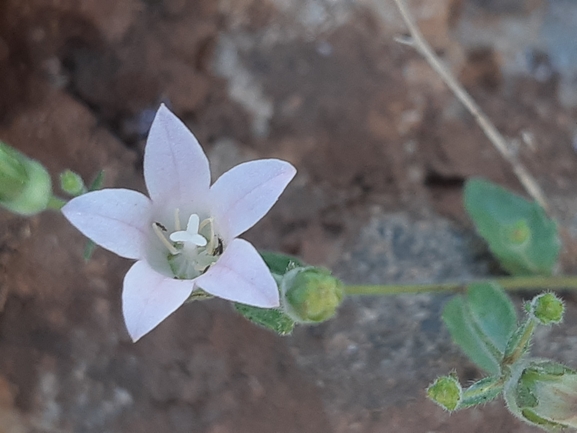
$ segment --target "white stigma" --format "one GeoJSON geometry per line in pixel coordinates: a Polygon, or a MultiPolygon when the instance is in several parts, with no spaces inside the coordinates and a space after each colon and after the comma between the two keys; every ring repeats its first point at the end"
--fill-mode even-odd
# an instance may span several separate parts
{"type": "Polygon", "coordinates": [[[196,214],[192,214],[189,218],[187,225],[186,230],[181,230],[173,232],[169,237],[172,242],[181,242],[188,245],[192,244],[196,247],[201,247],[206,246],[208,242],[206,238],[199,234],[200,220],[199,216],[196,214]]]}
{"type": "Polygon", "coordinates": [[[169,253],[167,260],[174,277],[178,279],[194,279],[208,270],[223,252],[224,246],[222,240],[215,234],[213,218],[209,217],[201,221],[198,214],[190,214],[185,231],[181,226],[179,209],[175,209],[174,231],[167,237],[167,228],[157,221],[152,224],[153,231],[169,253]]]}

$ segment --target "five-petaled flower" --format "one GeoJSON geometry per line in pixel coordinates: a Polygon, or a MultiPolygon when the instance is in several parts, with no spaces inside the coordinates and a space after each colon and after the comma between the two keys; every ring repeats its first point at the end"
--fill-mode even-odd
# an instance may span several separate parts
{"type": "Polygon", "coordinates": [[[290,163],[274,159],[257,160],[238,165],[224,174],[211,186],[209,163],[196,138],[177,117],[163,105],[159,109],[151,127],[144,155],[144,178],[150,198],[138,192],[124,189],[105,189],[88,193],[73,199],[63,207],[62,212],[71,223],[94,242],[122,257],[138,260],[125,275],[122,299],[124,318],[130,336],[136,341],[155,327],[180,306],[195,292],[203,291],[214,296],[237,302],[264,308],[279,306],[279,296],[276,283],[260,255],[250,243],[237,237],[258,222],[270,209],[297,172],[290,163]]]}

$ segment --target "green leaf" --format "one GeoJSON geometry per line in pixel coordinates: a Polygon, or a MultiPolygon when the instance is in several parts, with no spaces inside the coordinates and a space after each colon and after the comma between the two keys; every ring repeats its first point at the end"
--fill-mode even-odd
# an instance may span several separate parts
{"type": "Polygon", "coordinates": [[[457,295],[450,300],[445,306],[443,311],[442,318],[450,333],[454,341],[477,366],[494,376],[500,373],[499,360],[486,343],[486,340],[473,320],[465,298],[461,295],[457,295]]]}
{"type": "Polygon", "coordinates": [[[104,170],[100,170],[93,181],[91,183],[88,188],[89,191],[95,191],[101,189],[103,185],[104,179],[104,170]]]}
{"type": "Polygon", "coordinates": [[[278,309],[270,309],[260,308],[238,303],[234,303],[235,309],[247,319],[252,322],[275,332],[280,335],[287,335],[291,333],[294,327],[295,322],[283,312],[278,309]]]}
{"type": "Polygon", "coordinates": [[[491,251],[499,261],[502,267],[513,275],[551,275],[558,258],[560,247],[560,243],[557,226],[553,220],[548,217],[541,206],[488,181],[480,179],[472,179],[466,182],[464,193],[464,202],[466,210],[473,221],[479,234],[486,240],[491,251]]]}
{"type": "Polygon", "coordinates": [[[85,261],[88,262],[91,258],[94,251],[96,247],[96,244],[90,239],[88,239],[84,249],[83,256],[85,261]]]}
{"type": "Polygon", "coordinates": [[[263,252],[259,252],[272,273],[277,275],[282,276],[287,272],[293,269],[298,267],[302,267],[307,266],[302,262],[294,257],[278,253],[268,252],[263,252]]]}
{"type": "Polygon", "coordinates": [[[467,293],[466,297],[468,305],[472,318],[486,337],[500,352],[504,353],[508,341],[517,328],[517,315],[513,304],[503,289],[497,284],[493,282],[471,283],[467,288],[467,293]]]}

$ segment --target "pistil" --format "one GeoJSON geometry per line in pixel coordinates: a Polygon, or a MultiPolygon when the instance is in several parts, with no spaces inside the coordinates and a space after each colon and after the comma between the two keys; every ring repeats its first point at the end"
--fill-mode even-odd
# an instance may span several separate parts
{"type": "Polygon", "coordinates": [[[189,218],[187,225],[186,230],[178,230],[172,233],[169,237],[171,241],[176,242],[182,242],[185,246],[190,247],[190,243],[195,246],[193,248],[199,247],[203,247],[207,245],[207,239],[203,236],[199,234],[200,220],[199,216],[196,214],[192,214],[189,218]]]}
{"type": "Polygon", "coordinates": [[[169,252],[167,259],[175,277],[181,279],[191,279],[205,272],[223,252],[223,245],[221,239],[216,236],[213,218],[207,218],[201,221],[197,214],[191,214],[187,223],[186,229],[182,230],[180,219],[179,209],[176,208],[174,226],[176,230],[169,234],[165,226],[157,222],[153,223],[153,230],[169,252]]]}

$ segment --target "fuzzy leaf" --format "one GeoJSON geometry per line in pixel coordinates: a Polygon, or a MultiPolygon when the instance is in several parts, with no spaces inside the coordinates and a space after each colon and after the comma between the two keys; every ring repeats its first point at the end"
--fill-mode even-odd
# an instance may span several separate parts
{"type": "Polygon", "coordinates": [[[484,337],[480,331],[478,326],[475,324],[465,298],[461,295],[457,295],[450,300],[445,306],[443,311],[442,318],[450,333],[454,341],[475,364],[485,371],[496,376],[500,372],[499,361],[495,356],[487,345],[484,337]]]}
{"type": "Polygon", "coordinates": [[[513,304],[503,289],[497,284],[493,282],[487,282],[483,283],[473,283],[468,286],[466,299],[473,319],[485,336],[500,352],[504,352],[506,347],[507,343],[517,327],[517,315],[513,304]]]}
{"type": "Polygon", "coordinates": [[[294,328],[295,322],[282,311],[278,309],[272,309],[260,308],[238,303],[234,303],[235,309],[249,321],[273,331],[282,336],[290,334],[294,328]]]}
{"type": "Polygon", "coordinates": [[[301,261],[291,256],[286,255],[278,253],[268,252],[262,252],[261,250],[260,254],[269,268],[272,273],[277,275],[282,276],[289,271],[295,268],[305,266],[301,261]]]}
{"type": "Polygon", "coordinates": [[[88,190],[91,191],[101,190],[104,182],[104,170],[100,170],[97,174],[96,176],[89,186],[88,190]]]}
{"type": "Polygon", "coordinates": [[[473,221],[479,234],[486,240],[492,253],[496,256],[503,268],[513,275],[551,275],[560,251],[560,243],[557,227],[554,221],[549,218],[541,206],[488,181],[480,179],[471,179],[466,183],[464,193],[464,201],[466,210],[473,221]]]}

